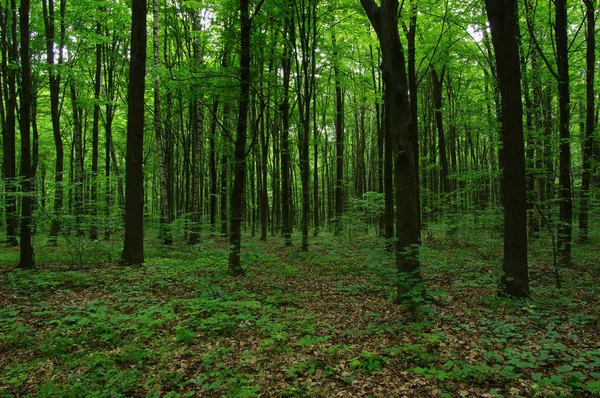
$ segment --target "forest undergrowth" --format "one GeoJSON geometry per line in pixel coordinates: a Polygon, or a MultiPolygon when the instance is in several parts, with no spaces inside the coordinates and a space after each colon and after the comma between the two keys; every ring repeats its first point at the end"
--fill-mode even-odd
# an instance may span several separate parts
{"type": "Polygon", "coordinates": [[[58,248],[36,247],[37,271],[17,270],[18,248],[0,248],[0,397],[178,397],[182,396],[273,397],[461,397],[600,396],[600,337],[598,332],[600,259],[598,236],[592,236],[591,243],[574,248],[574,267],[558,270],[562,288],[556,287],[551,240],[543,235],[530,244],[530,273],[533,299],[513,301],[496,294],[503,244],[497,231],[460,221],[455,226],[447,221],[427,226],[420,258],[428,291],[440,304],[416,303],[412,306],[394,304],[395,278],[393,255],[385,251],[381,238],[345,234],[340,239],[324,232],[312,239],[309,252],[299,252],[299,242],[287,249],[279,237],[269,237],[267,243],[247,237],[241,258],[248,275],[235,279],[227,276],[227,240],[206,235],[199,246],[176,243],[171,247],[160,246],[152,233],[147,233],[146,262],[142,267],[118,266],[119,241],[78,244],[61,241],[58,248]]]}

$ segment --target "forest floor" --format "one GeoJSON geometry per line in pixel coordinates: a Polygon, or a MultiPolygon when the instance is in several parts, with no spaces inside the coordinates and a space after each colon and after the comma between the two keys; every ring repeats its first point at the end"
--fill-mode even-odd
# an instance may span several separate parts
{"type": "Polygon", "coordinates": [[[299,244],[285,249],[279,237],[270,237],[266,243],[245,236],[242,261],[248,275],[235,279],[227,276],[227,240],[206,237],[201,245],[191,247],[181,242],[171,247],[159,246],[151,235],[147,238],[146,263],[141,267],[118,266],[119,242],[83,243],[71,246],[61,241],[60,248],[36,247],[37,271],[15,270],[18,248],[0,248],[0,397],[26,396],[39,397],[174,397],[187,396],[216,397],[459,397],[600,396],[600,364],[599,307],[600,252],[596,235],[588,245],[574,247],[574,268],[558,270],[563,288],[556,288],[551,241],[542,237],[530,246],[531,300],[512,301],[496,295],[502,244],[497,232],[470,227],[449,228],[448,223],[430,226],[424,233],[425,243],[421,252],[423,275],[429,291],[442,305],[423,304],[411,309],[394,303],[394,260],[379,237],[337,237],[324,233],[310,240],[310,252],[299,252],[299,244]]]}

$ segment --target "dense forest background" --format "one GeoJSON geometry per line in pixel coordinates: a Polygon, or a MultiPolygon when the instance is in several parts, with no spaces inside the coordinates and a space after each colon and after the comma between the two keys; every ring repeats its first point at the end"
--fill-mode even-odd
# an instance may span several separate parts
{"type": "MultiPolygon", "coordinates": [[[[133,282],[147,275],[149,282],[137,287],[149,295],[173,282],[174,292],[206,286],[196,300],[157,318],[213,311],[232,317],[213,321],[234,328],[254,324],[256,310],[275,323],[262,300],[277,300],[273,308],[314,306],[300,294],[313,288],[263,285],[268,278],[314,276],[323,296],[332,282],[341,294],[381,296],[380,310],[392,300],[403,303],[406,320],[423,326],[435,307],[456,315],[452,297],[490,297],[483,307],[540,315],[565,304],[564,311],[583,308],[576,326],[597,325],[598,307],[589,283],[599,272],[596,264],[600,153],[596,0],[517,1],[351,0],[130,1],[4,0],[0,5],[0,119],[2,131],[2,176],[0,208],[4,241],[2,275],[6,305],[3,348],[16,343],[32,329],[17,330],[23,297],[48,299],[58,286],[70,291],[86,290],[97,282],[109,286],[108,274],[133,282]],[[485,293],[443,291],[447,276],[470,279],[459,288],[483,288],[485,293]],[[371,286],[363,292],[361,282],[321,281],[351,275],[371,286]],[[527,300],[537,297],[549,300],[541,313],[527,300]],[[191,263],[187,271],[178,271],[167,259],[191,263]],[[116,263],[150,268],[111,270],[116,263]],[[467,269],[473,257],[487,268],[467,269]],[[205,271],[211,281],[197,279],[205,271]]],[[[580,356],[581,369],[568,358],[553,358],[561,380],[544,373],[514,373],[493,366],[458,377],[455,364],[426,367],[434,358],[414,359],[413,373],[453,394],[465,391],[445,384],[446,378],[485,386],[492,374],[504,381],[478,393],[515,395],[513,382],[524,380],[530,392],[551,385],[556,393],[599,393],[597,342],[572,347],[580,356]]],[[[329,344],[321,326],[300,333],[299,347],[319,346],[330,358],[309,361],[292,372],[294,377],[355,377],[330,363],[349,343],[329,344]]],[[[344,360],[351,370],[375,375],[400,356],[419,355],[372,347],[344,360]]],[[[171,325],[178,345],[190,348],[199,342],[195,329],[204,328],[209,340],[223,331],[219,325],[171,325]]],[[[227,384],[213,374],[201,383],[206,394],[255,394],[252,383],[227,384]]],[[[417,331],[426,353],[443,346],[445,339],[430,331],[417,331]]],[[[1,381],[11,391],[43,393],[15,377],[1,381]]],[[[316,389],[295,383],[295,393],[334,393],[316,389]]],[[[135,395],[153,388],[136,386],[115,392],[135,395]]],[[[157,391],[187,391],[161,380],[157,391]]],[[[376,335],[399,332],[389,319],[376,335]]],[[[92,313],[110,311],[96,299],[92,313]]],[[[55,350],[65,356],[76,343],[55,350]]],[[[543,366],[531,359],[531,369],[543,366]]]]}

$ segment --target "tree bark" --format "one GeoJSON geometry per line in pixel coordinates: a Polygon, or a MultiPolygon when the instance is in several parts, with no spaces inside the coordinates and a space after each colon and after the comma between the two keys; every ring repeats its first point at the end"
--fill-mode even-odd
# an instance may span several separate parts
{"type": "MultiPolygon", "coordinates": [[[[335,203],[335,216],[334,235],[339,236],[341,232],[342,223],[342,219],[344,211],[344,100],[340,78],[340,74],[338,65],[334,63],[335,93],[335,103],[336,115],[335,119],[336,165],[335,203]]],[[[338,55],[335,34],[332,34],[333,58],[335,63],[338,55]]]]}
{"type": "Polygon", "coordinates": [[[571,266],[572,225],[573,209],[571,191],[571,164],[569,123],[570,119],[570,99],[568,53],[567,20],[566,0],[555,0],[555,27],[558,81],[559,105],[560,168],[559,173],[559,221],[558,232],[559,262],[561,266],[571,266]]]}
{"type": "Polygon", "coordinates": [[[380,7],[372,0],[361,0],[362,5],[378,36],[382,53],[382,62],[381,67],[385,84],[384,99],[386,118],[386,128],[391,134],[394,156],[394,177],[396,185],[396,201],[397,207],[396,222],[397,226],[396,265],[399,276],[397,288],[398,292],[398,301],[410,301],[415,294],[424,294],[421,282],[419,254],[419,231],[417,172],[414,161],[416,143],[412,141],[409,127],[411,120],[407,78],[404,53],[398,32],[397,17],[399,4],[397,0],[383,0],[380,7]]]}
{"type": "MultiPolygon", "coordinates": [[[[55,70],[54,65],[55,59],[54,43],[55,35],[55,9],[53,0],[43,1],[43,9],[45,26],[46,48],[46,55],[48,66],[48,71],[52,125],[56,153],[55,166],[55,190],[52,222],[49,235],[48,246],[57,246],[57,240],[61,227],[61,215],[64,201],[63,197],[64,151],[64,147],[60,127],[60,105],[59,101],[61,77],[60,73],[55,70]]],[[[64,34],[65,30],[64,25],[65,4],[67,0],[60,0],[60,12],[61,30],[58,60],[58,65],[61,66],[63,62],[64,34]]]]}
{"type": "Polygon", "coordinates": [[[240,257],[241,249],[241,225],[243,214],[243,201],[246,173],[246,158],[247,124],[250,96],[250,49],[251,21],[249,13],[249,0],[240,0],[240,41],[241,45],[240,52],[240,95],[234,155],[234,175],[230,206],[230,211],[229,262],[229,271],[232,276],[244,276],[245,272],[241,265],[240,257]]]}
{"type": "Polygon", "coordinates": [[[521,77],[520,69],[517,30],[517,0],[486,0],[486,8],[491,30],[492,40],[494,46],[502,108],[502,135],[505,158],[511,161],[504,164],[503,174],[505,183],[504,202],[504,251],[502,283],[503,289],[502,294],[518,297],[529,297],[529,285],[527,261],[526,183],[522,114],[523,110],[520,81],[521,77]]]}
{"type": "Polygon", "coordinates": [[[31,138],[30,133],[32,96],[31,91],[32,86],[30,52],[30,39],[29,22],[30,0],[21,0],[19,11],[20,35],[21,69],[20,114],[21,162],[22,194],[21,208],[22,216],[21,220],[19,268],[31,269],[35,267],[34,250],[32,243],[32,235],[34,196],[34,178],[31,160],[31,138]]]}
{"type": "Polygon", "coordinates": [[[132,0],[131,54],[129,75],[128,96],[127,141],[126,168],[125,238],[121,260],[124,265],[140,265],[144,262],[143,227],[143,212],[144,208],[143,185],[143,148],[144,126],[144,97],[145,81],[146,47],[147,36],[146,29],[146,19],[147,9],[145,0],[132,0]]]}
{"type": "Polygon", "coordinates": [[[84,165],[83,142],[83,127],[82,125],[83,111],[82,107],[78,104],[78,95],[76,89],[75,84],[72,80],[70,83],[70,89],[73,118],[73,145],[74,157],[73,161],[74,165],[74,200],[73,204],[75,217],[76,236],[83,236],[84,232],[83,227],[84,197],[84,165]]]}
{"type": "Polygon", "coordinates": [[[595,0],[584,0],[587,12],[587,38],[586,61],[586,105],[585,134],[583,142],[582,167],[582,182],[580,198],[579,229],[579,240],[585,243],[588,239],[590,196],[590,190],[592,171],[593,145],[593,139],[595,122],[594,118],[595,104],[594,86],[595,72],[595,13],[596,9],[595,0]]]}
{"type": "Polygon", "coordinates": [[[159,49],[159,5],[158,0],[153,0],[153,46],[154,74],[153,78],[154,100],[154,132],[156,141],[159,172],[160,200],[160,215],[159,238],[164,245],[172,245],[173,241],[171,230],[171,221],[169,205],[168,176],[168,167],[165,144],[163,136],[161,109],[160,80],[159,70],[160,66],[159,49]]]}
{"type": "MultiPolygon", "coordinates": [[[[283,80],[283,97],[281,107],[282,120],[281,141],[281,193],[282,215],[282,233],[284,240],[286,246],[292,246],[292,241],[291,237],[292,231],[291,200],[291,192],[290,181],[291,177],[290,168],[289,127],[290,119],[289,91],[290,85],[291,63],[291,49],[286,45],[282,58],[283,80]]],[[[292,34],[293,25],[290,18],[286,17],[284,24],[285,36],[288,40],[292,34]]]]}
{"type": "MultiPolygon", "coordinates": [[[[102,47],[101,43],[96,43],[96,63],[95,74],[94,97],[95,101],[94,106],[92,136],[92,161],[90,211],[90,240],[94,241],[98,240],[98,230],[97,213],[98,205],[97,201],[98,169],[99,145],[100,102],[101,86],[102,56],[102,47]]],[[[100,23],[97,23],[96,30],[97,35],[100,37],[102,32],[100,23]]]]}
{"type": "Polygon", "coordinates": [[[18,246],[17,235],[18,222],[17,207],[16,134],[17,88],[16,90],[17,72],[14,68],[9,68],[8,63],[10,62],[17,63],[19,54],[18,49],[17,24],[17,9],[15,0],[11,0],[10,21],[10,42],[8,38],[9,34],[8,29],[3,27],[2,46],[3,46],[2,65],[2,71],[5,81],[4,89],[6,97],[6,116],[2,130],[3,140],[3,173],[6,195],[5,203],[6,208],[7,246],[18,246]]]}

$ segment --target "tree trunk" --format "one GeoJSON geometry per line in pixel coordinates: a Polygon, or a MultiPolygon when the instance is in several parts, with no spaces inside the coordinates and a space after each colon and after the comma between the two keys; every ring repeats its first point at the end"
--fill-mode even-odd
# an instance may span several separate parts
{"type": "MultiPolygon", "coordinates": [[[[61,217],[63,200],[64,147],[60,127],[60,105],[59,101],[61,76],[54,68],[54,61],[55,53],[54,49],[55,25],[55,13],[53,0],[43,1],[43,9],[45,26],[46,48],[46,55],[48,66],[51,116],[56,155],[55,166],[55,190],[52,222],[49,235],[48,246],[56,246],[58,236],[61,226],[61,217]]],[[[60,12],[61,30],[58,60],[58,65],[61,66],[63,62],[64,34],[65,30],[64,17],[66,0],[60,0],[60,12]]]]}
{"type": "Polygon", "coordinates": [[[73,113],[73,123],[74,173],[74,208],[76,228],[76,236],[83,236],[84,232],[83,228],[84,194],[84,165],[83,142],[83,128],[82,124],[83,110],[78,103],[78,95],[75,87],[75,83],[71,80],[70,87],[71,100],[73,113]]]}
{"type": "Polygon", "coordinates": [[[20,243],[20,257],[18,267],[20,268],[31,269],[35,267],[34,256],[34,251],[32,243],[33,210],[34,202],[34,178],[31,161],[31,138],[30,134],[31,112],[31,96],[32,80],[31,75],[29,18],[30,6],[29,0],[21,0],[19,11],[20,32],[21,72],[20,113],[21,162],[22,194],[21,208],[22,216],[21,220],[20,243]]]}
{"type": "MultiPolygon", "coordinates": [[[[102,64],[102,44],[96,43],[96,66],[95,70],[94,103],[93,126],[92,131],[92,165],[91,182],[90,215],[90,240],[94,241],[98,240],[98,233],[97,210],[98,206],[97,199],[97,190],[99,146],[99,133],[100,111],[101,78],[102,64]]],[[[97,23],[96,32],[100,38],[102,32],[100,23],[97,23]]]]}
{"type": "MultiPolygon", "coordinates": [[[[192,142],[192,193],[191,197],[192,203],[191,209],[192,213],[191,218],[192,224],[188,244],[197,244],[200,239],[202,212],[203,172],[203,165],[204,123],[204,106],[202,96],[198,91],[197,98],[193,101],[192,108],[193,124],[192,129],[193,133],[191,138],[192,142]]],[[[195,62],[195,68],[201,68],[203,61],[202,46],[199,38],[196,38],[193,45],[195,62]]],[[[194,23],[194,29],[198,34],[202,28],[199,13],[195,12],[193,17],[194,23]]]]}
{"type": "Polygon", "coordinates": [[[209,164],[210,186],[210,199],[209,204],[210,230],[211,236],[215,233],[217,214],[217,199],[218,195],[217,186],[217,173],[216,156],[215,152],[216,148],[217,117],[219,101],[218,100],[214,100],[211,112],[212,115],[209,142],[209,164]]]}
{"type": "MultiPolygon", "coordinates": [[[[281,143],[281,178],[282,188],[281,193],[282,215],[282,233],[284,240],[286,246],[292,246],[292,235],[291,196],[291,191],[290,182],[291,178],[290,163],[289,132],[290,114],[289,96],[291,65],[291,49],[286,44],[282,58],[283,80],[283,97],[281,107],[282,120],[281,143]]],[[[286,17],[284,29],[285,31],[284,35],[287,40],[292,36],[291,31],[293,28],[290,17],[286,17]]]]}
{"type": "Polygon", "coordinates": [[[505,158],[511,161],[504,164],[503,173],[506,187],[510,186],[504,193],[504,253],[502,283],[503,287],[502,294],[518,297],[529,297],[529,285],[527,261],[526,185],[522,114],[523,110],[521,95],[517,26],[518,20],[516,0],[506,0],[502,2],[495,0],[486,0],[486,7],[494,47],[502,106],[502,134],[505,158]]]}
{"type": "Polygon", "coordinates": [[[441,181],[444,193],[448,196],[451,192],[451,189],[449,177],[449,172],[446,147],[446,141],[444,131],[442,109],[443,105],[442,96],[443,81],[445,76],[445,68],[442,68],[441,77],[439,77],[436,70],[432,65],[431,69],[431,73],[433,85],[433,92],[434,110],[438,135],[438,147],[441,166],[441,181]]]}
{"type": "Polygon", "coordinates": [[[559,219],[558,233],[559,261],[561,266],[571,266],[572,222],[572,215],[573,211],[571,191],[571,174],[570,135],[569,126],[570,110],[569,72],[568,59],[567,17],[566,0],[555,0],[555,26],[558,79],[559,107],[560,166],[559,177],[559,219]]]}
{"type": "Polygon", "coordinates": [[[594,92],[595,58],[595,0],[584,0],[587,10],[587,39],[586,62],[586,105],[585,134],[583,142],[582,167],[582,179],[579,220],[579,240],[584,243],[588,238],[588,216],[590,204],[590,190],[592,171],[593,145],[595,100],[594,92]]]}
{"type": "Polygon", "coordinates": [[[147,35],[146,30],[146,19],[147,9],[145,0],[132,0],[131,52],[128,93],[127,143],[126,166],[125,240],[121,260],[124,265],[140,265],[144,262],[143,227],[143,212],[144,208],[143,187],[143,148],[144,126],[144,103],[146,48],[147,35]]]}
{"type": "Polygon", "coordinates": [[[232,276],[243,276],[245,272],[241,265],[240,259],[241,247],[241,225],[243,214],[243,201],[246,172],[246,158],[247,124],[250,95],[250,49],[251,21],[249,13],[249,0],[240,0],[240,41],[241,45],[240,52],[240,92],[238,120],[234,154],[234,174],[230,208],[230,212],[229,263],[229,271],[232,276]]]}
{"type": "MultiPolygon", "coordinates": [[[[340,78],[339,67],[334,64],[335,92],[335,101],[336,115],[335,119],[336,145],[336,174],[335,197],[335,218],[334,235],[339,236],[341,232],[342,222],[342,218],[344,211],[344,124],[344,100],[340,78]]],[[[333,57],[334,61],[337,60],[338,54],[335,34],[332,34],[333,57]]]]}
{"type": "MultiPolygon", "coordinates": [[[[229,139],[229,132],[224,128],[222,132],[224,147],[222,148],[221,165],[221,184],[220,191],[221,189],[220,204],[221,234],[224,236],[228,236],[228,211],[227,207],[228,187],[228,174],[229,164],[228,147],[227,143],[229,139]]],[[[225,103],[223,111],[223,125],[228,127],[229,123],[230,105],[225,103]]]]}
{"type": "Polygon", "coordinates": [[[158,165],[159,169],[160,203],[160,215],[159,238],[164,245],[171,245],[173,241],[171,230],[171,221],[169,205],[168,176],[168,167],[167,158],[165,152],[165,142],[163,135],[161,112],[160,79],[159,70],[160,66],[159,49],[159,5],[158,0],[153,0],[153,50],[154,68],[155,68],[153,80],[154,88],[154,130],[157,148],[158,165]]]}
{"type": "Polygon", "coordinates": [[[10,14],[11,23],[10,42],[6,39],[8,36],[8,30],[3,25],[3,42],[2,71],[5,81],[4,91],[6,92],[6,118],[2,127],[3,143],[3,173],[6,196],[5,200],[6,208],[7,246],[18,246],[17,235],[18,220],[17,209],[16,152],[16,126],[17,92],[16,86],[17,76],[17,69],[8,67],[8,62],[17,64],[18,58],[17,17],[16,13],[17,9],[15,0],[11,0],[11,9],[10,14]]]}
{"type": "Polygon", "coordinates": [[[416,143],[412,141],[409,126],[411,120],[407,78],[403,48],[399,37],[397,21],[398,0],[383,0],[380,7],[372,0],[360,0],[378,36],[382,53],[382,72],[385,83],[384,100],[387,127],[393,139],[394,165],[394,177],[396,185],[396,199],[397,209],[396,222],[397,226],[396,263],[399,276],[398,301],[409,301],[416,295],[424,294],[421,282],[419,254],[419,232],[417,172],[414,161],[416,143]]]}

